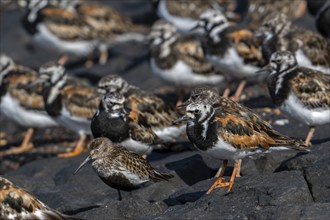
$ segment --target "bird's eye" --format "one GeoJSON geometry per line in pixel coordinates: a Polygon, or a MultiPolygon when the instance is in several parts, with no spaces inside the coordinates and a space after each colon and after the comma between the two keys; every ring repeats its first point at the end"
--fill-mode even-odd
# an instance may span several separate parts
{"type": "Polygon", "coordinates": [[[203,105],[204,109],[208,108],[204,105],[204,107],[203,105]]]}
{"type": "Polygon", "coordinates": [[[195,109],[197,110],[194,110],[194,113],[197,113],[195,114],[199,113],[199,110],[195,109]]]}

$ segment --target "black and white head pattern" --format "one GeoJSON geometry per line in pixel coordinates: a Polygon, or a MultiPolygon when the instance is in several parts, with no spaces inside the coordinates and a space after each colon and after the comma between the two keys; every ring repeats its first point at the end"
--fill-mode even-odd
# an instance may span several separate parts
{"type": "Polygon", "coordinates": [[[66,81],[67,76],[65,68],[61,65],[53,62],[49,62],[41,66],[39,69],[40,78],[44,81],[49,83],[52,85],[63,83],[66,81]]]}
{"type": "Polygon", "coordinates": [[[14,70],[15,66],[14,62],[11,58],[4,54],[0,54],[0,86],[2,85],[2,81],[7,74],[14,70]]]}
{"type": "Polygon", "coordinates": [[[273,17],[271,17],[265,20],[260,28],[259,27],[258,33],[266,38],[268,38],[274,35],[283,36],[287,34],[290,30],[291,26],[291,22],[285,14],[281,13],[273,17]]]}
{"type": "Polygon", "coordinates": [[[117,92],[111,92],[104,94],[101,100],[103,107],[106,111],[118,117],[119,116],[120,116],[122,112],[123,114],[124,108],[125,97],[121,94],[117,92]]]}
{"type": "Polygon", "coordinates": [[[176,42],[180,35],[174,25],[164,20],[160,20],[156,22],[155,22],[148,37],[151,47],[160,47],[162,48],[161,52],[160,57],[165,57],[170,54],[170,50],[169,46],[176,42]]]}
{"type": "Polygon", "coordinates": [[[278,51],[273,53],[270,59],[269,64],[272,70],[271,75],[277,74],[277,80],[275,89],[275,93],[278,93],[280,89],[285,76],[289,74],[297,67],[297,63],[296,59],[293,54],[289,51],[278,51]]]}
{"type": "Polygon", "coordinates": [[[221,40],[219,36],[219,34],[225,30],[229,25],[227,18],[225,16],[221,10],[213,9],[208,9],[200,15],[198,23],[198,28],[203,28],[206,34],[213,39],[214,42],[218,42],[221,40]]]}
{"type": "Polygon", "coordinates": [[[102,77],[98,83],[98,93],[101,94],[105,94],[111,92],[118,92],[122,94],[126,93],[129,88],[129,86],[128,82],[119,76],[117,75],[110,75],[102,77]]]}

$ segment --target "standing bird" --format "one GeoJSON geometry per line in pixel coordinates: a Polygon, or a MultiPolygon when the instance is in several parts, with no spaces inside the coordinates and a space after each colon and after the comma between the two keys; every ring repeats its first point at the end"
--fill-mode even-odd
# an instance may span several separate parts
{"type": "Polygon", "coordinates": [[[48,113],[58,124],[68,128],[74,132],[79,134],[80,138],[73,152],[66,153],[58,155],[61,157],[68,157],[75,156],[82,152],[86,139],[86,135],[91,134],[90,124],[93,116],[97,110],[100,101],[99,97],[90,101],[90,97],[97,96],[97,90],[90,85],[71,80],[68,77],[64,67],[58,64],[52,63],[48,63],[41,66],[39,70],[40,76],[40,81],[44,83],[45,86],[43,95],[46,109],[48,113]]]}
{"type": "Polygon", "coordinates": [[[310,128],[310,129],[305,142],[308,146],[315,130],[315,126],[330,123],[330,75],[323,74],[322,72],[308,68],[299,66],[295,57],[290,51],[277,51],[271,56],[269,65],[263,68],[260,72],[265,72],[269,75],[268,80],[268,87],[271,98],[276,105],[280,106],[283,111],[300,121],[307,124],[310,128]]]}
{"type": "Polygon", "coordinates": [[[16,186],[10,181],[0,176],[0,219],[6,219],[10,220],[19,219],[25,219],[44,220],[49,219],[56,220],[60,220],[79,219],[77,218],[68,216],[61,213],[49,207],[34,196],[30,193],[16,186]]]}
{"type": "Polygon", "coordinates": [[[91,125],[91,129],[94,137],[108,137],[112,142],[117,143],[130,150],[141,155],[148,155],[152,150],[152,144],[160,144],[160,141],[156,134],[152,131],[151,127],[146,122],[145,118],[138,112],[130,109],[126,109],[124,105],[125,101],[125,97],[116,91],[111,93],[108,93],[102,96],[99,107],[92,120],[91,125]]]}
{"type": "Polygon", "coordinates": [[[220,10],[210,9],[202,13],[197,24],[192,31],[201,31],[203,35],[203,48],[207,59],[218,68],[222,70],[230,73],[230,77],[235,80],[241,80],[233,98],[234,100],[238,100],[245,86],[247,79],[256,81],[255,72],[265,65],[265,61],[262,57],[261,50],[261,43],[258,38],[255,37],[253,30],[236,26],[230,25],[227,19],[220,10]]]}
{"type": "Polygon", "coordinates": [[[301,151],[306,151],[306,146],[303,142],[283,135],[276,131],[266,122],[250,110],[227,98],[223,97],[219,97],[219,102],[215,105],[208,100],[193,102],[186,107],[186,114],[174,122],[187,121],[187,134],[189,139],[198,150],[213,157],[224,160],[235,160],[235,166],[229,182],[223,182],[224,168],[220,176],[207,192],[208,194],[215,188],[224,187],[228,187],[228,192],[232,189],[239,165],[238,160],[250,156],[257,154],[263,154],[278,150],[286,150],[291,149],[301,151]]]}
{"type": "Polygon", "coordinates": [[[0,155],[16,154],[28,151],[34,146],[31,141],[35,128],[43,128],[57,126],[57,124],[46,112],[42,94],[42,86],[32,88],[28,86],[36,80],[37,80],[39,76],[37,72],[28,68],[14,63],[14,61],[9,57],[1,53],[0,58],[0,112],[5,116],[21,126],[29,128],[20,146],[16,148],[12,148],[6,151],[0,153],[0,155]]]}
{"type": "Polygon", "coordinates": [[[93,140],[89,145],[90,154],[77,169],[74,173],[75,175],[87,162],[92,161],[92,166],[94,170],[104,183],[111,187],[118,189],[119,200],[121,200],[120,190],[130,191],[139,187],[143,184],[150,181],[157,182],[167,180],[173,177],[173,175],[159,172],[154,169],[147,161],[137,154],[130,152],[120,145],[112,143],[108,138],[102,137],[93,140]]]}
{"type": "Polygon", "coordinates": [[[283,14],[279,14],[274,17],[272,17],[264,21],[263,25],[257,30],[257,35],[263,38],[262,47],[262,53],[264,58],[268,61],[273,53],[277,51],[283,51],[287,50],[292,52],[300,65],[320,71],[326,74],[330,74],[330,45],[329,41],[318,33],[293,25],[289,19],[283,14]]]}
{"type": "Polygon", "coordinates": [[[52,4],[60,4],[62,1],[34,0],[28,0],[24,1],[19,1],[19,5],[25,8],[26,12],[22,20],[23,26],[27,32],[31,35],[35,44],[58,51],[63,54],[61,63],[63,65],[66,60],[64,60],[68,54],[80,57],[86,57],[94,52],[99,46],[99,34],[90,27],[86,21],[85,21],[71,8],[58,7],[52,4]]]}
{"type": "Polygon", "coordinates": [[[231,21],[236,22],[240,19],[240,15],[234,12],[237,6],[237,1],[225,0],[196,0],[192,1],[188,0],[152,0],[155,8],[156,8],[158,16],[167,21],[173,23],[180,32],[187,32],[197,24],[199,16],[206,10],[211,8],[220,9],[225,11],[226,15],[231,21]]]}
{"type": "Polygon", "coordinates": [[[152,129],[157,136],[164,142],[170,142],[177,141],[180,137],[185,136],[185,125],[172,125],[172,121],[179,117],[178,111],[172,106],[157,96],[149,92],[143,90],[137,87],[130,84],[124,79],[117,75],[109,75],[103,77],[99,80],[98,87],[98,92],[103,95],[109,92],[117,92],[125,97],[125,106],[130,109],[141,114],[145,118],[146,122],[152,129]]]}
{"type": "Polygon", "coordinates": [[[200,42],[195,36],[191,35],[185,36],[181,36],[172,24],[162,20],[156,22],[153,26],[150,35],[149,33],[151,54],[150,61],[150,66],[154,74],[158,76],[166,82],[176,85],[180,91],[177,105],[181,104],[184,94],[184,87],[188,87],[207,84],[209,85],[220,86],[226,82],[226,78],[224,74],[216,69],[211,63],[207,61],[200,42]]]}
{"type": "Polygon", "coordinates": [[[32,34],[40,32],[35,38],[39,38],[43,37],[43,40],[49,42],[62,52],[67,52],[82,56],[90,55],[93,51],[97,50],[100,52],[99,63],[104,64],[108,58],[108,47],[120,42],[135,41],[143,42],[149,32],[149,28],[145,26],[132,23],[131,19],[118,11],[106,5],[85,0],[26,0],[21,3],[29,11],[23,19],[24,27],[32,34]]]}

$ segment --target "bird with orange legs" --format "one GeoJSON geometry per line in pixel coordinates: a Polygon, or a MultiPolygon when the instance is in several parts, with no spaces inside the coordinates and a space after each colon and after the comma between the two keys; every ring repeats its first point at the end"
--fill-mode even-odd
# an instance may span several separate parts
{"type": "MultiPolygon", "coordinates": [[[[211,102],[207,99],[200,101],[187,100],[186,114],[174,122],[175,123],[183,121],[187,121],[187,125],[186,129],[189,140],[193,143],[194,147],[201,152],[216,158],[224,160],[235,160],[235,165],[229,182],[224,182],[224,168],[219,177],[206,193],[209,194],[213,189],[227,187],[229,193],[232,189],[237,172],[239,168],[239,160],[243,158],[255,155],[268,153],[280,150],[286,150],[309,151],[303,141],[291,138],[280,133],[275,130],[265,121],[249,109],[240,105],[236,102],[224,97],[219,96],[217,102],[211,102]]],[[[204,88],[204,90],[213,90],[210,88],[204,88]]]]}

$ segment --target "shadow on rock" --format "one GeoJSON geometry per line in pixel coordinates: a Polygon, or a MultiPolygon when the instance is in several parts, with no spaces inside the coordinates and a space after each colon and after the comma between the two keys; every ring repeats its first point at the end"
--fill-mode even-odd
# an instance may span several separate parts
{"type": "Polygon", "coordinates": [[[166,164],[165,167],[170,170],[174,170],[177,174],[186,184],[190,186],[200,181],[210,178],[212,174],[212,172],[208,166],[207,166],[203,160],[202,156],[196,154],[190,157],[184,159],[169,163],[166,164]]]}

